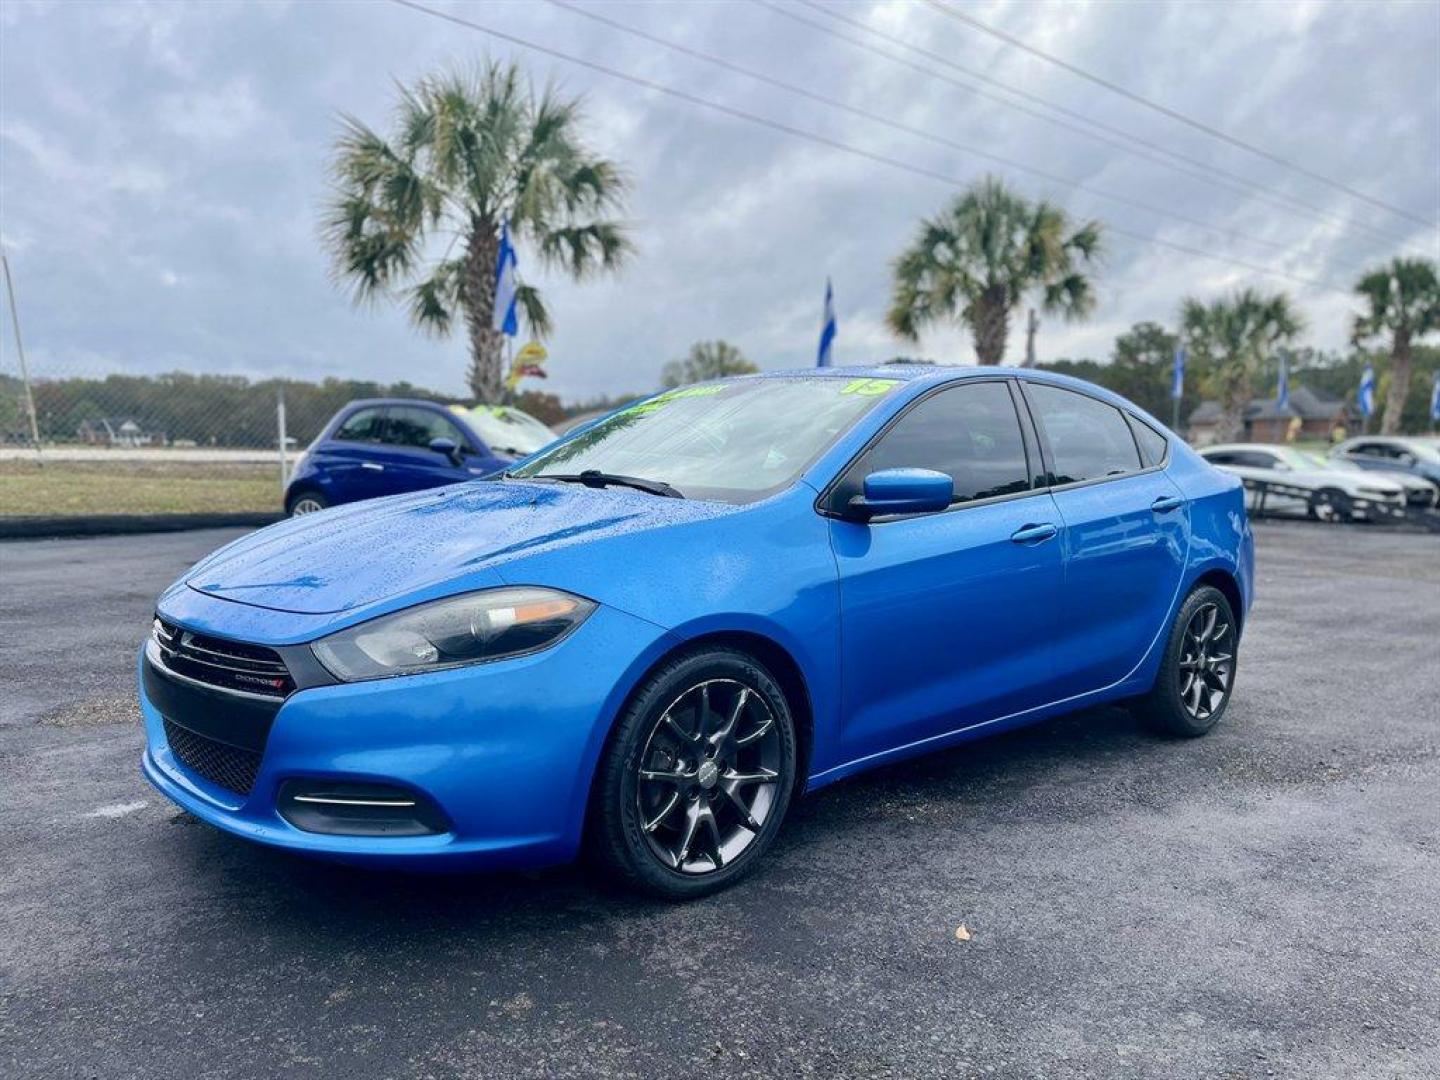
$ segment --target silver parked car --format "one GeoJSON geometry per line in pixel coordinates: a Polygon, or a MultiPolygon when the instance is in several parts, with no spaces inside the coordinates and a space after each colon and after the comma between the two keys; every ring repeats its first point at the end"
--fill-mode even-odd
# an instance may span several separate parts
{"type": "Polygon", "coordinates": [[[1292,447],[1258,443],[1236,443],[1206,447],[1199,452],[1209,463],[1247,480],[1276,486],[1265,493],[1266,508],[1302,510],[1316,520],[1343,521],[1370,518],[1376,505],[1402,511],[1406,504],[1405,487],[1395,479],[1359,470],[1335,466],[1321,457],[1292,447]]]}

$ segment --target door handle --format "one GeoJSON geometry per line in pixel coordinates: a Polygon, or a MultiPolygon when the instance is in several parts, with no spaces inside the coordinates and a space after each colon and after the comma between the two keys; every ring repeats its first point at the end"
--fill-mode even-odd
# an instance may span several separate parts
{"type": "Polygon", "coordinates": [[[1183,504],[1183,500],[1177,496],[1160,496],[1151,505],[1152,511],[1158,514],[1170,512],[1180,508],[1183,504]]]}
{"type": "Polygon", "coordinates": [[[364,469],[375,471],[384,471],[384,467],[382,464],[370,462],[363,462],[360,466],[364,469]]]}
{"type": "Polygon", "coordinates": [[[1058,533],[1058,527],[1052,523],[1025,525],[1011,535],[1012,542],[1019,544],[1036,544],[1055,537],[1058,533]]]}

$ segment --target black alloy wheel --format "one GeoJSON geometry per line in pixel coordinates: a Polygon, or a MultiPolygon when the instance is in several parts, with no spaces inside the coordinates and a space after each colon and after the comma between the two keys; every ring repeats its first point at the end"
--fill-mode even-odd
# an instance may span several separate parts
{"type": "Polygon", "coordinates": [[[1176,615],[1153,689],[1137,702],[1138,710],[1153,727],[1168,734],[1191,737],[1207,733],[1221,720],[1228,706],[1236,674],[1239,638],[1238,624],[1226,595],[1210,585],[1199,586],[1189,594],[1176,615]]]}
{"type": "Polygon", "coordinates": [[[589,852],[626,884],[672,900],[699,896],[727,886],[747,872],[774,839],[789,804],[796,776],[796,742],[790,705],[773,677],[755,659],[733,649],[699,649],[668,662],[644,682],[619,720],[597,775],[591,803],[589,852]]]}

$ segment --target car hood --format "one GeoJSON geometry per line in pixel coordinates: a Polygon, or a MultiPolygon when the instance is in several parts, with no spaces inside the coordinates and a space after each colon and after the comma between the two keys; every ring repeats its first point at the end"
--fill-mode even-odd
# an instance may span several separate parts
{"type": "Polygon", "coordinates": [[[523,557],[732,513],[739,509],[725,504],[665,498],[618,488],[594,490],[579,485],[506,481],[471,483],[336,508],[290,520],[246,536],[199,563],[184,579],[189,587],[209,595],[254,606],[307,614],[332,614],[370,606],[399,597],[421,600],[501,583],[499,567],[523,557]]]}

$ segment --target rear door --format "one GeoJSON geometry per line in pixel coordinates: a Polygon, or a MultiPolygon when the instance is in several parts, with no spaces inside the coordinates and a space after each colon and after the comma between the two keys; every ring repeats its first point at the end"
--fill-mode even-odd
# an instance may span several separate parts
{"type": "Polygon", "coordinates": [[[1145,463],[1128,416],[1114,406],[1080,391],[1024,380],[1024,394],[1039,431],[1052,495],[1063,524],[1064,579],[1055,644],[1059,697],[1069,697],[1108,686],[1128,675],[1167,626],[1167,619],[1183,577],[1189,546],[1188,505],[1160,462],[1145,463]]]}
{"type": "Polygon", "coordinates": [[[1024,434],[1010,379],[968,380],[941,388],[915,402],[855,461],[832,488],[826,505],[832,512],[860,490],[866,474],[887,468],[916,467],[946,472],[955,480],[955,501],[947,512],[876,519],[868,524],[832,518],[830,527],[840,580],[844,705],[842,745],[845,758],[854,760],[1043,704],[1054,696],[1050,683],[1061,571],[1058,513],[1047,492],[1038,489],[1038,452],[1024,434]]]}

